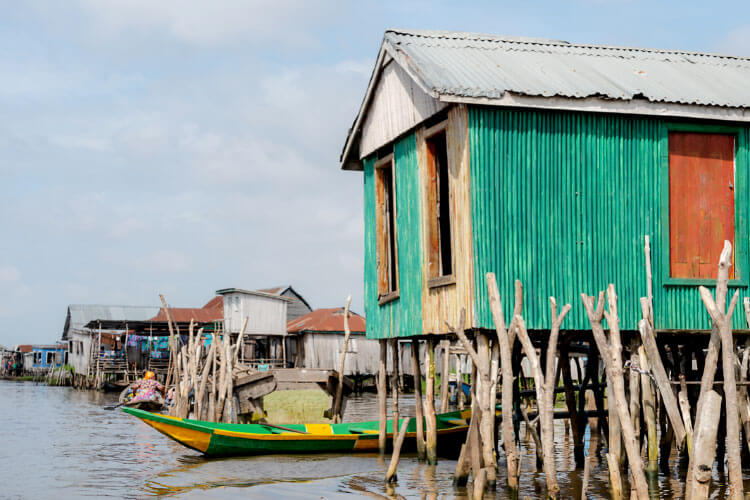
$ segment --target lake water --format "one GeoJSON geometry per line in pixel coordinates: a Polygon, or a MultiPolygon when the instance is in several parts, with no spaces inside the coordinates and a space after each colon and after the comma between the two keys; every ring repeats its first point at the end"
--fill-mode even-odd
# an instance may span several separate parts
{"type": "MultiPolygon", "coordinates": [[[[0,498],[66,499],[71,498],[143,498],[154,497],[242,499],[293,498],[325,499],[363,497],[386,498],[466,498],[470,491],[452,487],[452,476],[457,462],[443,459],[434,468],[421,464],[411,453],[401,457],[398,483],[392,488],[382,483],[388,463],[375,454],[288,456],[270,456],[224,459],[208,459],[173,442],[138,420],[118,410],[108,411],[102,407],[116,403],[116,395],[22,382],[0,381],[0,498]]],[[[556,421],[556,458],[562,498],[580,498],[581,470],[575,470],[571,447],[561,421],[556,421]]],[[[544,491],[544,475],[536,470],[532,444],[527,444],[522,430],[522,455],[521,497],[540,498],[544,491]]],[[[377,403],[374,395],[368,394],[349,400],[345,420],[376,419],[377,403]]],[[[607,498],[607,463],[594,461],[590,486],[590,498],[607,498]]],[[[682,493],[674,464],[671,478],[658,476],[658,498],[674,498],[682,493]]],[[[407,394],[401,402],[402,414],[413,415],[413,400],[407,394]]],[[[712,493],[712,498],[725,498],[724,486],[717,486],[712,493]]],[[[501,456],[498,484],[504,484],[504,460],[501,456]]],[[[723,484],[725,476],[715,471],[715,483],[723,484]]],[[[484,498],[507,498],[501,490],[484,498]]]]}

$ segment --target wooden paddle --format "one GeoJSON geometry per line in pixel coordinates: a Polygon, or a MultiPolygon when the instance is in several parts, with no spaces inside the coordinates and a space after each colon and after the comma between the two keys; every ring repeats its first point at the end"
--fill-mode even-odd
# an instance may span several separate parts
{"type": "Polygon", "coordinates": [[[261,425],[273,428],[301,434],[310,434],[307,432],[294,429],[277,425],[265,423],[259,423],[259,425],[261,425]]]}

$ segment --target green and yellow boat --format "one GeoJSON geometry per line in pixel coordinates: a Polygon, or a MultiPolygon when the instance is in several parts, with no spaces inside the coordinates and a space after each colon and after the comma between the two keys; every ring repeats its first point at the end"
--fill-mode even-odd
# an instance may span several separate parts
{"type": "MultiPolygon", "coordinates": [[[[370,452],[378,450],[378,421],[334,424],[300,424],[281,427],[269,424],[227,424],[179,418],[132,408],[122,408],[127,413],[137,417],[158,431],[185,446],[211,457],[244,456],[280,453],[289,454],[340,452],[370,452]]],[[[438,451],[446,454],[455,453],[465,438],[471,410],[451,412],[437,415],[438,451]]],[[[411,419],[402,449],[408,450],[416,447],[416,421],[411,419]]],[[[393,421],[387,420],[388,445],[392,443],[393,421]]]]}

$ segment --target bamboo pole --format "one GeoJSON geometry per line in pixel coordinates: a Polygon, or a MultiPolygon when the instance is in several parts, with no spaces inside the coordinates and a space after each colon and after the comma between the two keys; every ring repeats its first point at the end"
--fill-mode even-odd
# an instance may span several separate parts
{"type": "Polygon", "coordinates": [[[411,418],[406,417],[403,421],[397,436],[394,442],[394,446],[389,467],[386,474],[386,483],[397,482],[397,469],[399,462],[401,449],[407,430],[411,418]]]}
{"type": "Polygon", "coordinates": [[[424,407],[426,430],[426,455],[428,465],[437,465],[437,424],[434,401],[435,385],[435,352],[434,339],[429,336],[426,342],[427,360],[425,398],[424,407]]]}
{"type": "MultiPolygon", "coordinates": [[[[515,324],[511,324],[510,332],[506,327],[496,281],[494,273],[487,273],[486,278],[490,305],[497,334],[500,353],[500,364],[502,371],[502,391],[501,398],[502,418],[501,422],[503,438],[503,445],[506,456],[508,488],[512,497],[517,496],[520,464],[518,451],[516,447],[514,427],[512,418],[513,410],[513,390],[514,382],[512,360],[512,351],[515,338],[515,324]]],[[[519,316],[522,302],[522,290],[517,284],[516,291],[516,303],[514,309],[514,317],[519,316]]]]}
{"type": "Polygon", "coordinates": [[[387,341],[381,338],[379,341],[380,348],[379,353],[379,365],[377,390],[378,394],[379,439],[379,450],[381,455],[385,454],[386,450],[387,428],[387,390],[386,386],[387,356],[387,341]]]}
{"type": "MultiPolygon", "coordinates": [[[[617,300],[614,285],[610,284],[607,291],[608,305],[608,311],[604,311],[604,291],[600,292],[596,308],[594,308],[594,298],[581,294],[599,352],[604,362],[608,381],[612,381],[613,394],[607,396],[612,399],[617,412],[632,476],[635,495],[639,500],[648,500],[648,486],[646,482],[640,452],[637,445],[625,395],[622,369],[623,365],[621,357],[622,348],[620,339],[619,320],[617,312],[617,300]],[[608,342],[602,326],[602,317],[606,318],[610,333],[610,341],[608,342]]],[[[610,469],[616,468],[610,461],[610,469]]]]}
{"type": "Polygon", "coordinates": [[[347,298],[344,309],[344,329],[345,333],[342,350],[340,354],[340,358],[338,376],[338,383],[336,391],[333,410],[334,422],[336,423],[340,423],[342,419],[342,403],[344,380],[344,373],[346,356],[351,333],[349,325],[349,310],[351,299],[351,294],[347,298]]]}
{"type": "Polygon", "coordinates": [[[419,460],[425,460],[425,452],[424,417],[424,413],[422,395],[422,381],[419,354],[419,341],[412,338],[411,345],[411,350],[412,368],[414,380],[415,409],[416,415],[416,443],[418,456],[419,460]]]}

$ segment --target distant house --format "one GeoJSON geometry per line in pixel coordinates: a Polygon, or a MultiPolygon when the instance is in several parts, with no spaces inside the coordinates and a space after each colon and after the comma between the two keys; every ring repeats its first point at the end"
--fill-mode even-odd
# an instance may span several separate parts
{"type": "Polygon", "coordinates": [[[68,356],[67,345],[63,343],[58,344],[46,345],[27,345],[19,346],[19,351],[23,353],[24,365],[24,371],[28,373],[36,373],[45,372],[62,366],[68,362],[68,356]]]}
{"type": "MultiPolygon", "coordinates": [[[[344,308],[324,308],[315,310],[287,323],[288,334],[297,336],[297,356],[294,364],[298,367],[314,369],[338,369],[344,340],[344,308]]],[[[371,375],[377,373],[379,360],[379,345],[377,340],[369,340],[365,338],[366,328],[365,318],[352,312],[349,320],[351,332],[344,369],[344,375],[371,375]]]]}
{"type": "Polygon", "coordinates": [[[260,292],[266,293],[290,299],[287,308],[287,321],[293,320],[312,312],[312,309],[306,300],[297,292],[293,289],[291,285],[285,285],[276,287],[257,290],[260,292]]]}
{"type": "Polygon", "coordinates": [[[89,305],[73,304],[68,306],[65,323],[62,335],[62,340],[68,343],[69,361],[76,374],[87,376],[90,372],[95,356],[99,355],[105,344],[111,347],[107,350],[120,350],[122,346],[122,330],[113,329],[107,322],[131,322],[144,321],[155,316],[159,311],[159,307],[89,305]]]}
{"type": "Polygon", "coordinates": [[[215,292],[223,297],[224,323],[225,331],[234,336],[238,336],[242,330],[243,323],[247,318],[247,323],[244,333],[242,356],[243,360],[252,360],[254,364],[260,364],[272,366],[285,366],[288,359],[293,359],[295,353],[294,345],[286,343],[287,333],[287,305],[294,300],[279,295],[257,291],[252,291],[235,288],[226,288],[215,292]],[[290,347],[294,352],[287,352],[290,347]]]}

